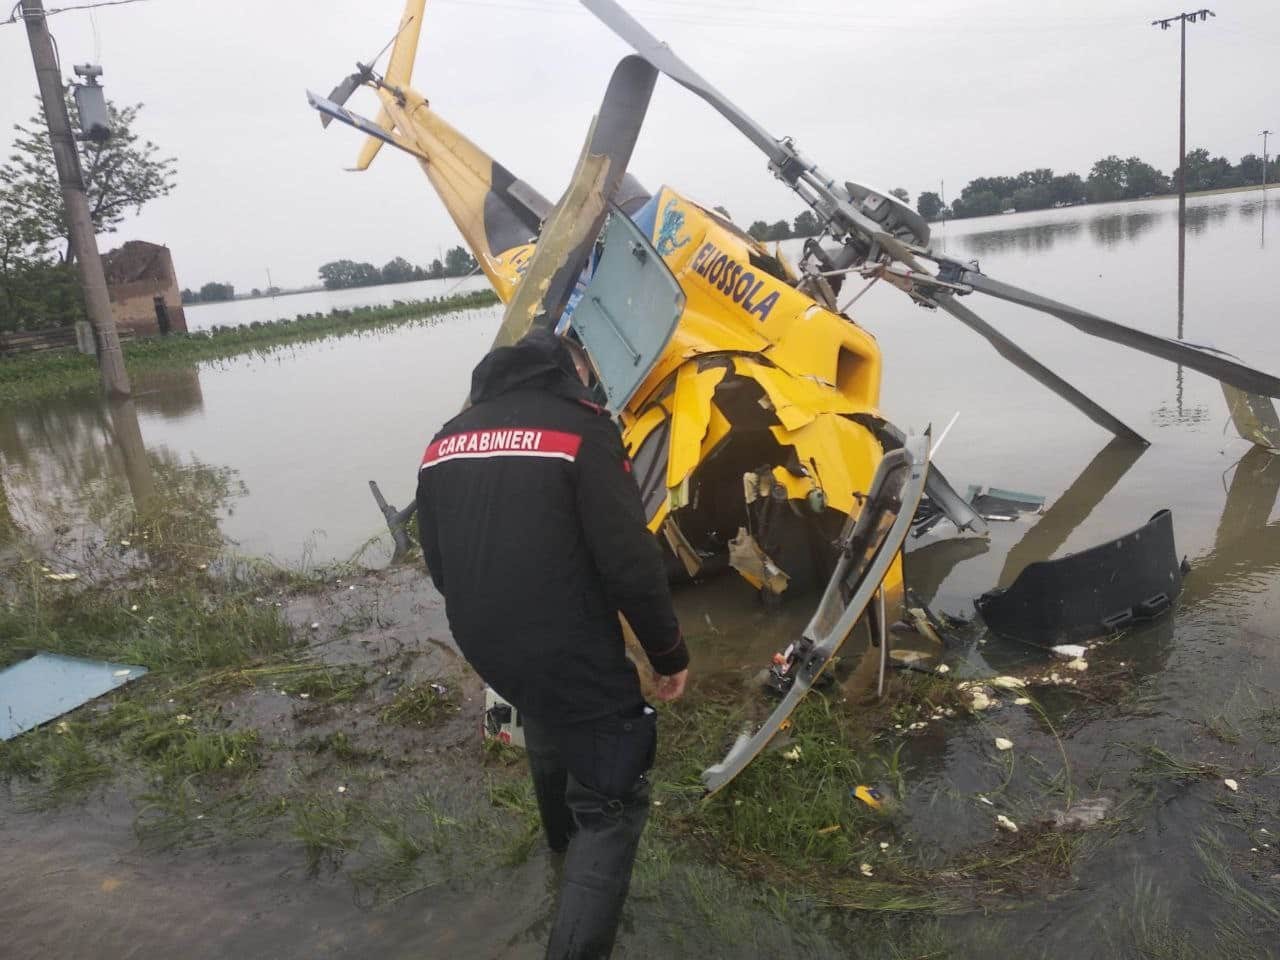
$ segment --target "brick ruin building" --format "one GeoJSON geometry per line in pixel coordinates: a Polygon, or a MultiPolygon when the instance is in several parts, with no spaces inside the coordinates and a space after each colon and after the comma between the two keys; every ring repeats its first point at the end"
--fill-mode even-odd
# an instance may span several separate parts
{"type": "Polygon", "coordinates": [[[151,336],[170,331],[186,331],[187,327],[178,285],[170,252],[165,246],[142,241],[128,241],[120,247],[104,254],[102,258],[113,315],[118,329],[131,331],[135,336],[151,336]],[[168,330],[161,328],[166,322],[168,330]]]}

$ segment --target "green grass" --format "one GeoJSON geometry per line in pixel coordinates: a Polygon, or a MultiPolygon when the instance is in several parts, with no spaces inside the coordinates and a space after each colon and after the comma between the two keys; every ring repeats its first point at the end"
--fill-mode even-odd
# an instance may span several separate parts
{"type": "MultiPolygon", "coordinates": [[[[223,359],[240,354],[267,351],[283,345],[378,330],[449,313],[492,305],[498,301],[493,291],[485,290],[441,298],[312,314],[236,327],[215,327],[211,331],[135,340],[122,345],[126,364],[130,374],[205,360],[223,359]]],[[[0,403],[28,401],[97,384],[99,377],[95,359],[69,351],[0,357],[0,403]]]]}
{"type": "Polygon", "coordinates": [[[397,692],[392,702],[382,711],[380,718],[383,723],[402,726],[425,727],[432,726],[458,710],[456,690],[450,684],[438,679],[432,679],[402,686],[397,692]]]}

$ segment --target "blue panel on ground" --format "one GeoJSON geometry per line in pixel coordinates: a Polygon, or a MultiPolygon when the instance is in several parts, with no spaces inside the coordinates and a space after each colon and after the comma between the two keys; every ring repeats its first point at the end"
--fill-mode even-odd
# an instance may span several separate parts
{"type": "Polygon", "coordinates": [[[58,654],[40,653],[0,672],[0,740],[6,740],[55,718],[107,692],[146,674],[146,667],[70,657],[58,654]]]}

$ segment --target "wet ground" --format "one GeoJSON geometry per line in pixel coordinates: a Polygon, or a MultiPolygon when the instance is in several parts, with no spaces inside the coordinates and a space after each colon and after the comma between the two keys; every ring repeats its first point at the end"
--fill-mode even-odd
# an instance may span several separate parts
{"type": "MultiPolygon", "coordinates": [[[[810,955],[990,956],[1015,950],[1033,957],[1271,957],[1280,925],[1280,461],[1235,438],[1215,382],[1123,351],[1011,306],[969,304],[1152,441],[1145,453],[1111,445],[1100,430],[1006,365],[970,332],[874,287],[856,311],[886,351],[883,410],[902,426],[940,425],[961,414],[938,458],[955,484],[984,483],[1046,496],[1045,512],[994,525],[989,540],[928,538],[912,544],[907,580],[936,610],[968,620],[975,595],[1010,580],[1024,564],[1114,538],[1167,506],[1191,570],[1173,615],[1094,648],[1076,687],[1033,682],[1056,669],[1042,654],[959,627],[946,654],[953,681],[1006,673],[1033,679],[1027,706],[1005,691],[993,710],[889,717],[875,751],[896,756],[902,768],[901,817],[870,852],[877,878],[934,887],[950,897],[940,915],[885,921],[882,914],[820,908],[811,892],[770,905],[767,876],[710,870],[698,856],[666,868],[651,850],[638,876],[619,956],[810,955]],[[1036,822],[1075,799],[1110,799],[1108,824],[1063,841],[1036,822]],[[1021,825],[1016,838],[993,826],[998,813],[1021,825]]],[[[135,832],[138,807],[119,786],[87,806],[37,814],[0,806],[0,829],[10,862],[0,882],[0,921],[24,956],[87,952],[102,956],[493,956],[538,956],[554,871],[540,847],[514,867],[500,854],[441,863],[436,884],[404,895],[373,897],[352,879],[376,844],[331,870],[310,871],[297,846],[270,834],[157,849],[135,832]]],[[[379,530],[365,481],[376,477],[394,503],[408,497],[407,467],[459,398],[496,319],[485,310],[380,335],[334,341],[182,371],[151,381],[137,402],[139,429],[150,455],[230,467],[246,488],[220,519],[241,550],[296,564],[347,558],[379,530]]],[[[1205,197],[1191,202],[1184,312],[1179,329],[1174,202],[1163,200],[994,218],[947,226],[949,252],[978,259],[986,272],[1146,329],[1227,348],[1266,370],[1280,370],[1271,275],[1279,264],[1258,193],[1205,197]]],[[[124,485],[131,457],[105,441],[119,432],[92,396],[0,413],[0,449],[11,508],[20,524],[59,530],[94,521],[71,492],[124,485]]],[[[431,677],[456,671],[436,596],[414,570],[361,577],[287,602],[321,658],[431,677]]],[[[682,591],[677,598],[698,674],[691,702],[739,688],[801,627],[810,607],[801,597],[779,611],[764,610],[732,576],[682,591]]],[[[394,739],[390,750],[433,751],[417,773],[359,787],[380,803],[409,782],[473,785],[481,768],[500,779],[519,772],[481,767],[473,680],[454,719],[437,735],[394,739]]],[[[260,689],[232,706],[282,739],[300,735],[298,700],[260,689]]],[[[353,742],[378,741],[378,728],[355,718],[353,742]]],[[[374,684],[362,709],[375,710],[395,692],[374,684]]],[[[352,719],[338,709],[316,727],[327,734],[352,719]]],[[[267,784],[289,784],[288,763],[263,774],[267,784]]],[[[507,843],[512,828],[500,812],[488,826],[507,843]]],[[[442,802],[456,815],[465,804],[446,788],[442,802]]],[[[376,567],[386,546],[376,543],[363,556],[376,567]]],[[[1271,223],[1280,223],[1280,198],[1269,201],[1271,223]]]]}

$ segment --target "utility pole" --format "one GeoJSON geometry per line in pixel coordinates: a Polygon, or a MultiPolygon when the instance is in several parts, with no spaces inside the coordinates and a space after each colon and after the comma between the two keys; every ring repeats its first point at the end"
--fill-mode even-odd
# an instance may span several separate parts
{"type": "Polygon", "coordinates": [[[1168,30],[1171,25],[1177,21],[1180,25],[1181,42],[1180,63],[1179,157],[1178,189],[1179,193],[1179,228],[1185,227],[1185,173],[1186,151],[1185,119],[1186,95],[1186,26],[1188,22],[1204,21],[1211,16],[1216,17],[1215,13],[1206,8],[1191,12],[1185,12],[1174,17],[1152,21],[1152,26],[1158,26],[1163,30],[1168,30]]]}
{"type": "Polygon", "coordinates": [[[1265,192],[1268,180],[1267,175],[1268,152],[1267,139],[1272,132],[1270,130],[1264,129],[1261,133],[1263,140],[1262,177],[1262,190],[1265,192]]]}
{"type": "Polygon", "coordinates": [[[98,358],[103,388],[110,396],[128,397],[131,390],[111,309],[105,278],[83,184],[83,177],[77,148],[65,104],[63,84],[41,0],[21,0],[22,16],[27,31],[71,237],[72,250],[77,263],[88,319],[95,332],[98,358]]]}

